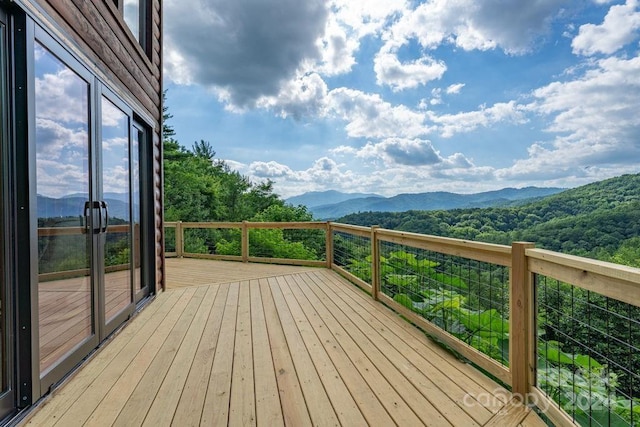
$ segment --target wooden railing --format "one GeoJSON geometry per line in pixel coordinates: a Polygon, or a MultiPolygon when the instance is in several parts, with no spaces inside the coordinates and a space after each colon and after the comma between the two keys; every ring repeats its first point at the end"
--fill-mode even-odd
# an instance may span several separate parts
{"type": "MultiPolygon", "coordinates": [[[[572,425],[577,421],[569,415],[537,385],[538,354],[536,277],[540,275],[640,308],[640,269],[634,268],[538,249],[532,243],[518,242],[508,246],[483,243],[382,229],[377,227],[363,227],[327,222],[291,223],[199,223],[167,222],[165,227],[175,230],[175,251],[167,252],[166,256],[189,257],[250,262],[263,262],[327,267],[334,270],[371,294],[373,298],[383,303],[511,388],[515,396],[542,409],[552,422],[558,425],[572,425]],[[494,269],[508,269],[506,284],[508,312],[502,315],[508,324],[509,348],[508,362],[501,363],[423,316],[412,307],[401,303],[385,292],[381,265],[391,248],[412,248],[422,254],[437,254],[447,260],[464,260],[494,269]],[[250,230],[271,229],[323,230],[325,235],[326,260],[297,260],[260,256],[250,256],[250,230]],[[185,252],[185,231],[191,229],[239,229],[241,253],[237,255],[223,255],[214,253],[198,254],[185,252]],[[358,274],[343,260],[338,261],[339,251],[335,244],[344,246],[346,242],[358,247],[353,253],[368,254],[370,261],[366,275],[358,274]]],[[[640,397],[631,395],[632,409],[634,400],[640,397]]],[[[368,262],[359,258],[359,264],[368,262]]]]}
{"type": "MultiPolygon", "coordinates": [[[[80,236],[87,233],[86,227],[40,227],[37,229],[39,238],[47,237],[52,238],[63,236],[80,236]]],[[[82,269],[54,271],[55,272],[42,273],[38,274],[39,282],[46,282],[71,278],[89,276],[92,271],[88,268],[82,269]]],[[[136,268],[140,267],[141,262],[140,257],[140,224],[134,224],[134,261],[136,268]]],[[[122,234],[131,232],[131,227],[128,223],[118,225],[110,225],[106,231],[110,234],[122,234]]],[[[128,264],[123,264],[119,265],[113,265],[105,266],[105,273],[128,270],[132,267],[128,264]]]]}
{"type": "MultiPolygon", "coordinates": [[[[330,224],[326,222],[249,222],[245,221],[241,223],[217,222],[166,222],[164,227],[175,229],[175,251],[165,252],[165,256],[170,257],[175,256],[207,259],[249,262],[261,262],[279,264],[309,266],[325,266],[331,268],[328,261],[307,260],[254,256],[250,256],[249,230],[322,230],[328,234],[330,224]],[[234,229],[240,231],[241,252],[237,255],[186,252],[185,247],[185,232],[191,229],[212,229],[225,230],[234,229]]],[[[330,260],[330,246],[327,244],[326,260],[330,260]]]]}

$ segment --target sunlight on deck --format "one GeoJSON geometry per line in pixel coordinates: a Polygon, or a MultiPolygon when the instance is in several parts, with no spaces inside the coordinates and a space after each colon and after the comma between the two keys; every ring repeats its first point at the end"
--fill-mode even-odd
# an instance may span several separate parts
{"type": "Polygon", "coordinates": [[[168,288],[61,387],[44,400],[25,424],[42,426],[109,425],[135,426],[246,425],[402,425],[473,425],[530,426],[544,425],[535,413],[513,401],[504,389],[469,365],[457,359],[399,317],[328,269],[184,259],[167,259],[168,288]]]}

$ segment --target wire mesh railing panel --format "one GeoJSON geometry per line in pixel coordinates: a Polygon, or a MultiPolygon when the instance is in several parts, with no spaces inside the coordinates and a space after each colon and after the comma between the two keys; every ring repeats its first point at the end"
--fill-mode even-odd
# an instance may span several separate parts
{"type": "Polygon", "coordinates": [[[509,268],[484,262],[449,255],[390,242],[382,241],[380,245],[380,291],[398,303],[408,308],[436,326],[442,329],[485,354],[504,366],[509,364],[509,268]]]}
{"type": "Polygon", "coordinates": [[[165,243],[165,252],[170,253],[174,253],[177,251],[176,246],[176,227],[165,227],[164,239],[165,243]]]}
{"type": "Polygon", "coordinates": [[[372,258],[371,255],[371,238],[359,236],[343,232],[333,231],[333,263],[347,271],[356,277],[369,284],[372,284],[371,277],[372,258]]]}
{"type": "Polygon", "coordinates": [[[315,229],[283,229],[275,228],[273,229],[249,229],[249,256],[253,257],[286,259],[295,260],[306,260],[321,261],[326,260],[326,234],[325,230],[315,229]]]}
{"type": "Polygon", "coordinates": [[[242,252],[242,234],[240,228],[184,228],[184,253],[193,254],[227,255],[236,256],[241,256],[242,252]]]}
{"type": "Polygon", "coordinates": [[[537,324],[537,385],[580,425],[589,426],[640,426],[640,308],[537,274],[535,278],[538,305],[537,324]]]}

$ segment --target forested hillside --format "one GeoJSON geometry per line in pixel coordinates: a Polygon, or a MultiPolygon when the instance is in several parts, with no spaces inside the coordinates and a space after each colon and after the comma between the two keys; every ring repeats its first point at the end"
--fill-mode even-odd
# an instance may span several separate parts
{"type": "MultiPolygon", "coordinates": [[[[238,222],[242,221],[269,222],[311,221],[313,217],[303,205],[295,207],[286,203],[273,191],[273,182],[254,183],[238,172],[233,170],[222,160],[215,158],[215,151],[207,141],[195,142],[191,149],[186,149],[174,138],[175,132],[167,122],[172,116],[165,111],[164,141],[165,221],[202,222],[238,222]]],[[[296,230],[252,230],[250,234],[251,245],[250,254],[267,257],[303,259],[319,259],[325,254],[321,239],[322,233],[312,231],[296,233],[296,230]]],[[[224,255],[240,255],[240,229],[198,229],[185,233],[184,251],[191,253],[206,253],[224,255]]],[[[168,229],[165,237],[168,248],[175,244],[175,236],[172,229],[168,229]]]]}
{"type": "Polygon", "coordinates": [[[253,183],[248,178],[233,170],[222,160],[214,158],[216,154],[210,143],[202,140],[193,144],[192,149],[186,149],[174,138],[175,132],[168,122],[171,116],[165,109],[164,141],[165,221],[223,221],[234,222],[246,220],[265,221],[307,221],[312,219],[311,214],[302,206],[294,207],[285,203],[273,190],[273,183],[269,181],[262,183],[253,183]]]}
{"type": "Polygon", "coordinates": [[[640,267],[640,174],[617,177],[569,190],[526,205],[504,208],[464,209],[444,211],[409,211],[401,213],[380,213],[372,212],[348,215],[337,221],[358,225],[379,225],[385,228],[496,243],[509,244],[513,241],[534,241],[538,247],[632,265],[640,267]]]}

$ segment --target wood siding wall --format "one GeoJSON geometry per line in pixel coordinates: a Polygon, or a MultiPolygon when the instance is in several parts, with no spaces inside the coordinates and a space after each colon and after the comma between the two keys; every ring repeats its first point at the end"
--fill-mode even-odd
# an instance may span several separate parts
{"type": "Polygon", "coordinates": [[[162,290],[164,285],[163,232],[162,138],[162,0],[150,0],[148,25],[150,37],[147,55],[127,26],[120,12],[112,0],[25,0],[25,6],[35,13],[46,13],[42,25],[70,42],[68,48],[81,58],[100,78],[138,113],[152,125],[153,160],[155,244],[156,268],[156,290],[162,290]],[[53,21],[53,26],[46,21],[53,21]],[[34,8],[34,2],[38,7],[34,8]]]}

